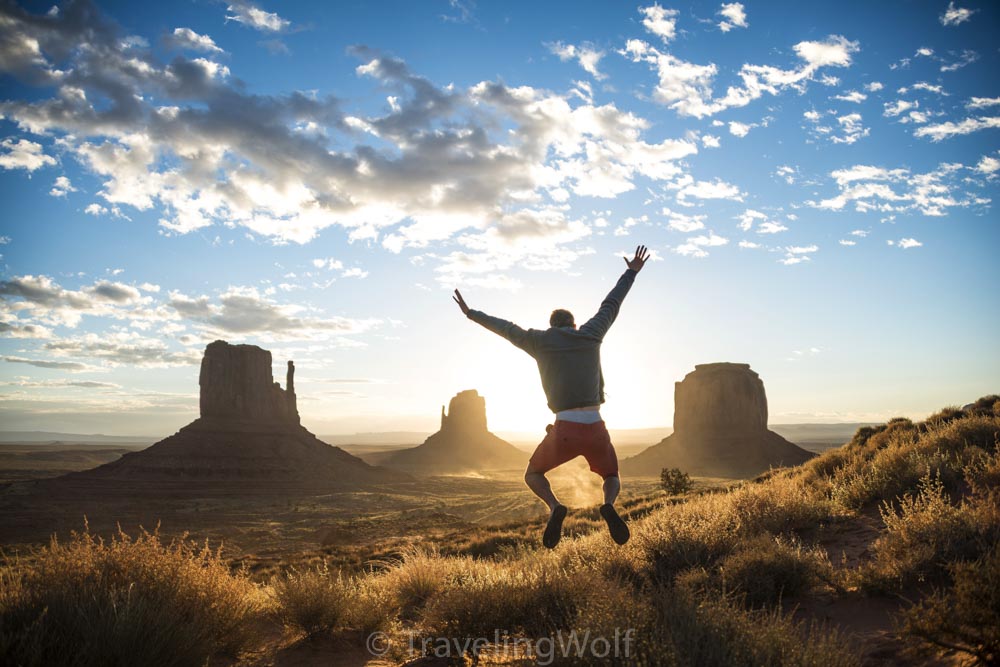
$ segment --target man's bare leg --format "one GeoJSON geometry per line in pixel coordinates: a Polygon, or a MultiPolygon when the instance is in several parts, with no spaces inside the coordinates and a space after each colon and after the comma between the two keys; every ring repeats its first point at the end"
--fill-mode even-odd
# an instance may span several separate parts
{"type": "Polygon", "coordinates": [[[524,480],[527,485],[548,507],[550,512],[556,508],[560,504],[553,492],[550,484],[544,473],[533,470],[529,468],[525,471],[524,480]]]}
{"type": "Polygon", "coordinates": [[[543,545],[550,549],[555,547],[560,540],[562,524],[567,512],[567,508],[558,502],[544,473],[532,470],[529,466],[525,473],[524,479],[527,485],[550,509],[550,516],[543,537],[543,545]]]}
{"type": "Polygon", "coordinates": [[[613,505],[619,494],[621,486],[619,475],[610,475],[604,479],[603,486],[604,503],[608,505],[613,505]]]}
{"type": "Polygon", "coordinates": [[[618,514],[613,505],[620,491],[620,477],[616,474],[605,477],[603,485],[604,503],[600,508],[600,513],[607,523],[611,537],[618,544],[624,544],[630,539],[630,532],[626,524],[618,514]]]}

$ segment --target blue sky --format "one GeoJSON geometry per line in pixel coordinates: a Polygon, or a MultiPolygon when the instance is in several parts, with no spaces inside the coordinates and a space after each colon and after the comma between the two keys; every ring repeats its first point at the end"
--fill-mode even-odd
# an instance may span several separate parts
{"type": "Polygon", "coordinates": [[[674,384],[699,362],[747,361],[766,382],[772,422],[855,421],[921,414],[996,391],[1000,374],[996,199],[1000,174],[999,8],[986,2],[814,3],[476,3],[455,1],[412,3],[27,3],[0,8],[0,418],[6,428],[158,435],[172,431],[196,416],[198,360],[207,341],[258,343],[274,352],[277,379],[287,358],[294,358],[305,425],[322,433],[434,428],[439,405],[471,386],[486,396],[491,428],[537,430],[550,419],[531,358],[462,317],[448,295],[459,286],[472,306],[537,329],[555,306],[588,317],[624,268],[621,256],[642,242],[653,251],[603,349],[609,425],[623,428],[670,425],[674,384]]]}

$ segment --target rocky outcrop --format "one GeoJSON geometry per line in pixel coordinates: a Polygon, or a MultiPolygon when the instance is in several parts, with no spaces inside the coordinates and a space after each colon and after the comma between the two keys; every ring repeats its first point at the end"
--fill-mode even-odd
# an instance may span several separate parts
{"type": "Polygon", "coordinates": [[[447,413],[443,405],[441,412],[441,428],[421,445],[400,451],[384,460],[387,466],[427,474],[459,474],[489,470],[523,469],[529,455],[489,432],[487,428],[485,400],[476,390],[465,390],[457,394],[451,399],[447,413]]]}
{"type": "Polygon", "coordinates": [[[700,364],[680,382],[675,384],[674,432],[658,444],[622,461],[620,468],[625,474],[658,476],[663,468],[678,468],[692,475],[740,478],[754,476],[773,467],[798,465],[814,455],[767,429],[767,401],[763,383],[748,364],[728,363],[700,364]]]}
{"type": "Polygon", "coordinates": [[[299,424],[299,420],[294,389],[294,364],[289,360],[285,391],[272,378],[272,356],[270,352],[254,345],[234,345],[220,340],[207,345],[202,362],[199,379],[200,391],[200,412],[203,419],[227,421],[299,424]]]}
{"type": "Polygon", "coordinates": [[[110,480],[125,482],[180,482],[192,488],[205,489],[207,484],[243,484],[247,492],[272,489],[276,486],[351,487],[406,478],[398,472],[370,465],[340,449],[323,442],[301,425],[296,404],[293,362],[288,361],[285,390],[273,380],[271,352],[252,345],[232,345],[224,341],[215,341],[207,346],[200,370],[200,417],[171,436],[143,450],[126,454],[116,461],[85,472],[70,475],[73,479],[110,480]]]}

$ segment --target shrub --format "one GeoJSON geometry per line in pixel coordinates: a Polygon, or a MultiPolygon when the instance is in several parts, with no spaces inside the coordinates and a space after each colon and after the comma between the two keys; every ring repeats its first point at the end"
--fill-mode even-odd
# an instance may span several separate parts
{"type": "Polygon", "coordinates": [[[456,565],[463,560],[457,558],[445,559],[435,550],[422,550],[414,547],[405,551],[400,559],[389,563],[386,584],[393,593],[401,614],[404,618],[411,618],[438,592],[444,588],[450,574],[455,573],[456,565]]]}
{"type": "Polygon", "coordinates": [[[874,560],[863,575],[864,584],[877,589],[899,587],[912,582],[941,577],[948,561],[975,558],[981,548],[973,514],[965,507],[952,504],[940,480],[928,476],[922,479],[917,493],[910,493],[900,498],[898,511],[888,502],[882,506],[882,516],[887,531],[873,543],[874,560]]]}
{"type": "Polygon", "coordinates": [[[391,628],[399,610],[395,602],[392,592],[389,588],[387,578],[383,576],[368,575],[355,578],[350,583],[351,598],[348,609],[347,620],[350,627],[361,632],[365,636],[377,631],[385,631],[391,628]]]}
{"type": "Polygon", "coordinates": [[[937,591],[906,611],[903,616],[902,630],[932,647],[958,651],[974,657],[979,664],[992,665],[1000,663],[1000,549],[995,544],[984,556],[974,562],[953,564],[950,568],[953,584],[952,590],[937,591]]]}
{"type": "Polygon", "coordinates": [[[665,467],[661,472],[660,478],[662,487],[668,494],[675,495],[680,495],[686,493],[692,489],[692,482],[688,474],[683,472],[677,468],[666,469],[665,467]]]}
{"type": "Polygon", "coordinates": [[[315,569],[303,571],[293,569],[272,579],[271,586],[278,604],[278,616],[287,626],[297,628],[312,637],[324,632],[333,630],[342,625],[347,616],[351,594],[348,583],[343,580],[339,573],[331,573],[325,563],[315,569]]]}
{"type": "Polygon", "coordinates": [[[216,654],[233,655],[250,644],[256,624],[266,609],[266,598],[243,572],[232,573],[219,552],[195,545],[182,538],[164,546],[156,533],[142,532],[135,539],[120,531],[108,541],[98,539],[85,530],[63,544],[54,539],[29,560],[5,567],[0,605],[0,653],[13,663],[23,665],[64,665],[153,664],[166,666],[200,664],[216,654]]]}
{"type": "Polygon", "coordinates": [[[719,561],[718,565],[709,570],[695,570],[678,580],[694,590],[707,590],[731,594],[734,599],[742,601],[749,608],[774,607],[783,598],[792,596],[808,591],[818,580],[818,573],[831,570],[825,552],[819,549],[808,549],[794,541],[766,536],[749,540],[719,561]]]}

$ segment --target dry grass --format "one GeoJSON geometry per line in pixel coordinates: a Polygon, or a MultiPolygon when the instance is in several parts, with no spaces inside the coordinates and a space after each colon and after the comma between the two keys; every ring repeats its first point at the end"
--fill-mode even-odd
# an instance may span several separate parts
{"type": "Polygon", "coordinates": [[[537,551],[538,521],[480,529],[461,542],[441,541],[439,546],[405,546],[369,564],[369,573],[351,575],[323,567],[289,571],[272,579],[268,591],[252,583],[245,572],[230,572],[217,553],[180,543],[163,546],[155,535],[123,536],[104,544],[84,532],[65,545],[54,542],[31,560],[0,571],[0,650],[23,664],[190,664],[244,649],[266,609],[306,636],[332,632],[413,632],[422,637],[492,638],[497,631],[512,637],[546,639],[572,632],[608,637],[632,629],[634,639],[628,657],[550,656],[566,664],[691,665],[856,665],[861,659],[835,631],[794,622],[781,600],[820,592],[832,598],[858,585],[867,594],[912,592],[914,584],[936,583],[941,590],[915,609],[903,629],[916,645],[956,646],[987,661],[996,657],[997,636],[984,625],[997,617],[995,586],[986,593],[976,586],[977,577],[996,582],[1000,523],[1000,400],[988,396],[966,410],[949,408],[919,424],[903,419],[859,430],[851,442],[796,468],[776,470],[726,489],[698,489],[681,498],[664,499],[662,493],[631,501],[624,509],[632,527],[633,540],[620,547],[612,543],[594,509],[573,512],[566,524],[566,536],[555,551],[537,551]],[[857,566],[833,568],[822,549],[803,537],[823,534],[823,526],[840,526],[880,507],[884,527],[857,566]]]}
{"type": "Polygon", "coordinates": [[[180,540],[164,545],[156,533],[143,532],[135,539],[121,532],[109,541],[103,541],[86,532],[74,533],[66,544],[55,541],[29,558],[6,567],[2,575],[4,584],[0,598],[0,653],[20,665],[85,665],[134,664],[180,665],[200,664],[214,654],[234,655],[249,644],[267,603],[260,589],[239,573],[233,574],[218,552],[180,540]]]}

